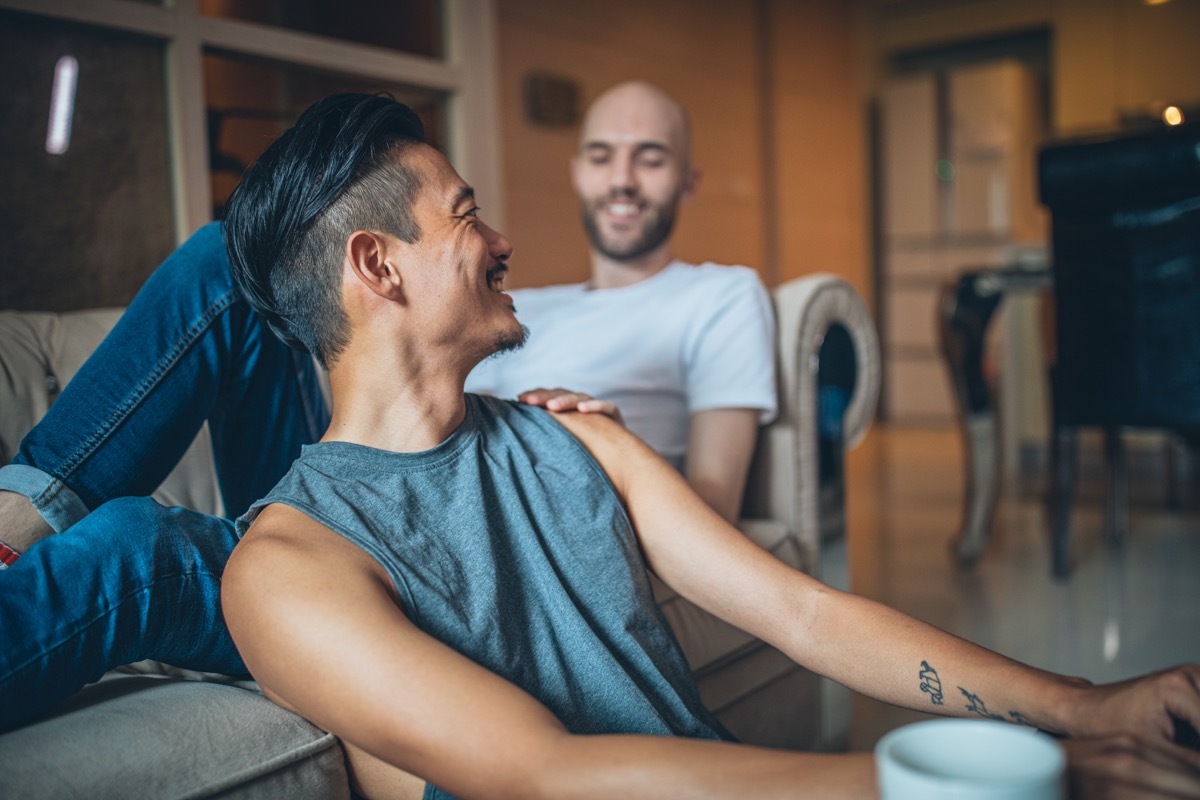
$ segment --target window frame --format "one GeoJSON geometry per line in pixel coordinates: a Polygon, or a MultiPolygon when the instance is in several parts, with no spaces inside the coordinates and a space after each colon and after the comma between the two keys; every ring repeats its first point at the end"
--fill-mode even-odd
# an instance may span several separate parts
{"type": "Polygon", "coordinates": [[[443,0],[446,60],[440,60],[257,23],[210,17],[200,13],[199,0],[165,0],[168,6],[120,0],[0,0],[0,9],[81,24],[97,29],[139,34],[163,41],[168,115],[166,123],[170,152],[175,236],[179,243],[212,218],[212,207],[202,61],[206,47],[286,64],[445,92],[447,97],[448,156],[465,179],[475,185],[480,207],[487,209],[488,223],[502,229],[504,223],[500,143],[495,133],[500,129],[497,76],[495,0],[443,0]]]}

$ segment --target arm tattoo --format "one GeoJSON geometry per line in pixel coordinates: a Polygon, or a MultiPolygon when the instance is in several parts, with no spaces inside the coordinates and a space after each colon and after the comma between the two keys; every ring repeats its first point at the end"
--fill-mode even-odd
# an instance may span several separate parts
{"type": "Polygon", "coordinates": [[[1013,710],[1009,710],[1009,715],[1015,723],[1031,727],[1038,727],[1034,722],[1020,712],[1013,710]]]}
{"type": "Polygon", "coordinates": [[[961,687],[957,687],[967,699],[969,704],[966,707],[967,710],[987,719],[1000,720],[1004,720],[1003,715],[994,714],[989,711],[981,698],[977,695],[972,693],[961,687]]]}
{"type": "Polygon", "coordinates": [[[942,705],[944,699],[940,679],[935,671],[924,659],[921,663],[922,668],[919,674],[919,682],[920,691],[930,695],[930,700],[933,705],[942,705]]]}
{"type": "MultiPolygon", "coordinates": [[[[936,671],[927,661],[922,660],[919,675],[919,687],[921,692],[929,695],[931,703],[939,706],[944,704],[944,697],[940,679],[936,671]]],[[[990,712],[981,697],[961,687],[957,687],[968,701],[967,710],[987,719],[1003,721],[1006,719],[1001,715],[990,712]]],[[[1010,711],[1009,714],[1014,722],[1032,727],[1038,727],[1019,711],[1010,711]]]]}

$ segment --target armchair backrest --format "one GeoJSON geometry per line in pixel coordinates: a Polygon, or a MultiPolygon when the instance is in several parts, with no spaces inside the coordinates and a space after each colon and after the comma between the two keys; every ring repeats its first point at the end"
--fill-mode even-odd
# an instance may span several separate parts
{"type": "Polygon", "coordinates": [[[831,274],[814,274],[780,284],[772,293],[777,318],[779,418],[762,429],[749,478],[743,516],[778,519],[795,533],[803,554],[805,571],[819,578],[822,531],[820,492],[821,352],[832,329],[842,328],[853,346],[852,386],[848,398],[843,398],[841,441],[850,448],[865,435],[874,417],[880,389],[881,371],[879,344],[873,319],[863,300],[847,281],[831,274]]]}

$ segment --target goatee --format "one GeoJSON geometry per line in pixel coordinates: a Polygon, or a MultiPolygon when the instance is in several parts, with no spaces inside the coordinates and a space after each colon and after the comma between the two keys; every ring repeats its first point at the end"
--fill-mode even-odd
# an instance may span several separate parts
{"type": "Polygon", "coordinates": [[[497,356],[501,354],[514,351],[520,349],[526,342],[529,334],[529,330],[527,326],[521,324],[519,332],[507,332],[498,334],[494,342],[494,348],[492,356],[497,356]]]}
{"type": "Polygon", "coordinates": [[[630,261],[652,251],[668,239],[672,232],[676,217],[676,206],[672,204],[656,206],[655,212],[637,237],[624,246],[611,246],[605,239],[596,220],[601,203],[590,207],[585,205],[582,209],[582,222],[590,244],[598,252],[615,261],[630,261]]]}

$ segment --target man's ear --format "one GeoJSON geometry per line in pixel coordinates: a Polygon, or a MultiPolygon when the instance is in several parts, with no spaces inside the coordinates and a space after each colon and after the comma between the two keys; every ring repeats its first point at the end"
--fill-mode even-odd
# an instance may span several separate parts
{"type": "Polygon", "coordinates": [[[401,276],[394,262],[394,242],[388,237],[372,231],[356,230],[346,239],[346,260],[356,278],[373,292],[383,298],[394,300],[400,299],[402,288],[401,276]]]}

